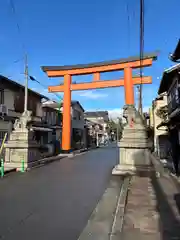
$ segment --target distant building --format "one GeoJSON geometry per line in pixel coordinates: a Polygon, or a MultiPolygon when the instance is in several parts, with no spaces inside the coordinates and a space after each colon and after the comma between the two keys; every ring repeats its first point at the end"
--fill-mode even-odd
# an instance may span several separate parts
{"type": "Polygon", "coordinates": [[[92,121],[100,123],[107,123],[109,120],[109,116],[108,111],[94,111],[90,112],[92,111],[88,111],[84,113],[85,118],[92,121]]]}
{"type": "Polygon", "coordinates": [[[109,116],[108,111],[96,111],[92,112],[85,112],[84,115],[85,119],[97,125],[96,129],[98,136],[98,138],[100,142],[104,142],[105,138],[107,138],[108,134],[108,126],[109,116]]]}

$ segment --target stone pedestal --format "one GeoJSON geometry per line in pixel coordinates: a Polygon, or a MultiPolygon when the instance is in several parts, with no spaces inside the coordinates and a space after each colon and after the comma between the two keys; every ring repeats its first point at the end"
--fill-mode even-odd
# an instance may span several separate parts
{"type": "Polygon", "coordinates": [[[113,175],[130,174],[134,174],[139,171],[146,170],[147,170],[150,165],[149,150],[148,152],[149,146],[148,140],[147,136],[146,127],[144,126],[142,118],[133,105],[128,105],[123,108],[125,109],[124,110],[123,117],[125,117],[127,122],[126,126],[124,128],[122,137],[119,143],[118,142],[119,152],[119,164],[113,169],[112,173],[113,175]]]}
{"type": "Polygon", "coordinates": [[[22,166],[22,161],[24,161],[24,165],[25,169],[30,168],[37,163],[37,162],[40,158],[40,155],[39,146],[35,140],[33,140],[33,132],[28,129],[27,125],[28,123],[31,119],[31,114],[28,110],[27,112],[23,113],[21,118],[17,120],[16,119],[15,126],[14,125],[15,130],[10,134],[10,137],[8,141],[5,145],[5,163],[9,166],[13,167],[19,170],[22,166]]]}

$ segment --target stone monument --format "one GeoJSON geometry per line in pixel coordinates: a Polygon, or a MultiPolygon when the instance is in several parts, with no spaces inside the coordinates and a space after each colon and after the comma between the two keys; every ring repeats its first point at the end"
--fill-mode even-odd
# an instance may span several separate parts
{"type": "Polygon", "coordinates": [[[123,109],[123,116],[126,120],[126,124],[124,128],[122,137],[119,143],[118,142],[119,152],[119,164],[112,170],[112,174],[114,175],[129,174],[133,174],[139,171],[146,169],[150,166],[149,151],[148,152],[149,146],[146,128],[143,122],[143,120],[140,114],[133,105],[125,105],[123,109]]]}
{"type": "Polygon", "coordinates": [[[38,163],[36,162],[40,159],[40,155],[39,146],[35,140],[33,138],[34,133],[28,128],[28,124],[32,119],[32,113],[29,111],[25,111],[27,112],[24,112],[20,118],[21,119],[16,119],[14,126],[14,129],[10,135],[10,137],[8,141],[5,145],[5,162],[18,170],[22,167],[22,161],[24,165],[25,170],[26,169],[30,168],[34,165],[38,163]]]}

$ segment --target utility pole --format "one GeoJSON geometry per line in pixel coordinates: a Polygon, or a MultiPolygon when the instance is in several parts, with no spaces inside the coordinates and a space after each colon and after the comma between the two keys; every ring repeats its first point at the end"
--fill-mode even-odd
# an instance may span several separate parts
{"type": "Polygon", "coordinates": [[[117,145],[118,143],[119,137],[118,124],[118,120],[116,126],[117,128],[116,132],[117,130],[117,135],[116,133],[117,137],[117,145]]]}
{"type": "MultiPolygon", "coordinates": [[[[142,80],[143,74],[142,64],[144,52],[144,0],[140,0],[140,76],[141,80],[142,80]]],[[[140,114],[141,114],[141,116],[143,115],[142,102],[142,81],[141,83],[139,87],[139,105],[138,109],[140,114]]]]}
{"type": "Polygon", "coordinates": [[[119,138],[118,129],[118,124],[117,127],[117,144],[118,142],[118,136],[119,138]]]}
{"type": "Polygon", "coordinates": [[[28,98],[28,67],[27,58],[27,54],[25,54],[25,73],[24,71],[25,77],[25,92],[24,107],[24,112],[27,112],[28,98]]]}
{"type": "Polygon", "coordinates": [[[141,91],[140,86],[137,86],[137,98],[138,106],[138,110],[141,114],[141,91]]]}
{"type": "Polygon", "coordinates": [[[98,148],[99,146],[99,140],[98,131],[96,134],[96,144],[98,148]]]}
{"type": "Polygon", "coordinates": [[[142,116],[143,115],[142,104],[142,83],[138,88],[138,100],[139,98],[138,103],[138,108],[139,112],[141,115],[142,116]]]}

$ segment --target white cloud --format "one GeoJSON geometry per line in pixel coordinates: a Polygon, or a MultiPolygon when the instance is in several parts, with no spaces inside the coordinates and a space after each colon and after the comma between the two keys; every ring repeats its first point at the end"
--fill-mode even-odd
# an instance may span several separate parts
{"type": "Polygon", "coordinates": [[[87,91],[83,92],[79,92],[79,96],[84,97],[91,99],[105,98],[108,97],[108,94],[99,93],[91,91],[87,91]]]}
{"type": "Polygon", "coordinates": [[[119,108],[116,109],[108,110],[109,115],[110,119],[115,120],[119,117],[122,117],[123,111],[122,109],[117,109],[119,108]]]}
{"type": "Polygon", "coordinates": [[[143,108],[143,112],[149,112],[150,106],[146,106],[144,107],[143,108]]]}
{"type": "MultiPolygon", "coordinates": [[[[118,117],[123,117],[123,109],[122,109],[114,108],[116,109],[108,110],[108,111],[110,119],[115,120],[117,120],[118,117]]],[[[143,112],[149,112],[149,110],[150,106],[147,106],[143,107],[143,112]]]]}

